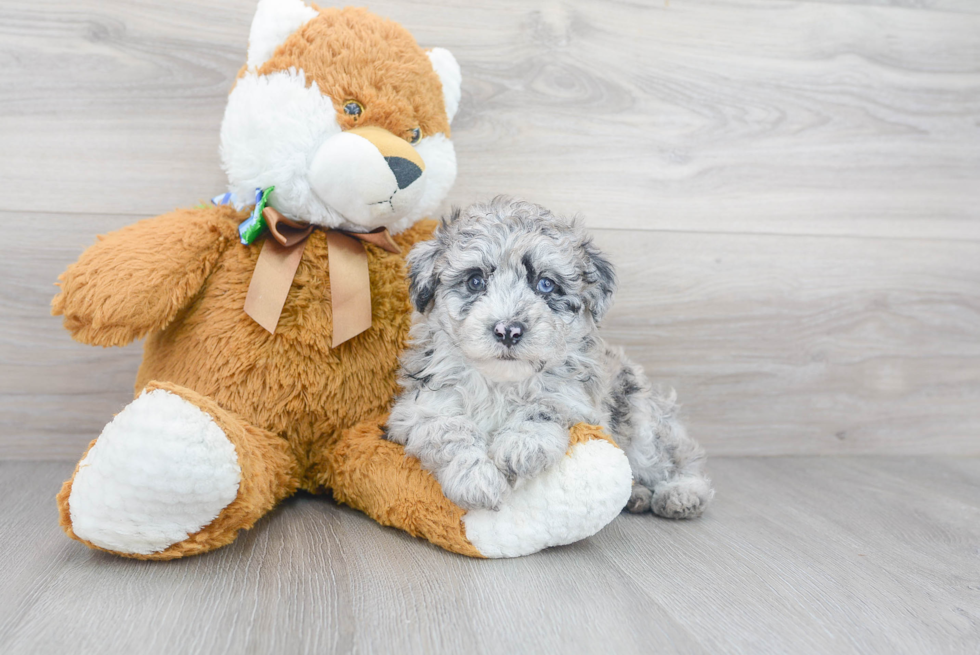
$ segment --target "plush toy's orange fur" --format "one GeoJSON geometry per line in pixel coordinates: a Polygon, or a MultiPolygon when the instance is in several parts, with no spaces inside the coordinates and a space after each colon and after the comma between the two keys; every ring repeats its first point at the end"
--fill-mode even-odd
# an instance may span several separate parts
{"type": "MultiPolygon", "coordinates": [[[[397,23],[381,19],[364,9],[320,9],[322,20],[312,21],[303,26],[281,46],[273,57],[259,68],[259,75],[294,68],[304,70],[308,84],[316,82],[320,91],[332,98],[338,111],[338,119],[343,129],[366,125],[378,125],[398,136],[405,136],[417,126],[426,136],[440,132],[450,136],[449,122],[443,104],[441,84],[431,65],[410,34],[397,23]],[[342,108],[346,100],[357,100],[365,110],[359,118],[344,114],[342,108]]],[[[243,67],[238,76],[243,75],[248,68],[243,67]]]]}
{"type": "MultiPolygon", "coordinates": [[[[53,312],[65,316],[65,324],[77,340],[97,345],[120,345],[149,333],[135,391],[162,387],[190,401],[211,415],[234,444],[243,473],[238,498],[201,532],[146,559],[166,559],[209,550],[232,541],[238,529],[249,527],[280,500],[300,488],[315,492],[334,489],[338,499],[365,510],[370,506],[384,523],[399,524],[392,514],[405,514],[404,529],[466,554],[479,555],[462,537],[461,511],[446,500],[433,479],[398,452],[401,448],[382,440],[378,427],[396,391],[397,357],[407,339],[410,311],[404,258],[367,245],[372,297],[373,328],[336,348],[329,348],[331,328],[329,271],[324,234],[318,231],[310,237],[275,334],[268,333],[243,312],[242,306],[261,243],[246,248],[237,242],[237,226],[247,215],[225,207],[179,211],[142,221],[102,238],[60,277],[61,291],[53,301],[53,312]],[[408,498],[412,511],[397,509],[408,498]],[[373,480],[365,489],[364,475],[373,480]]],[[[394,237],[404,253],[419,239],[431,237],[435,222],[425,221],[394,237]]],[[[71,534],[68,480],[59,496],[62,526],[71,534]]]]}
{"type": "MultiPolygon", "coordinates": [[[[234,446],[242,473],[237,498],[203,529],[166,549],[146,555],[118,553],[142,559],[169,559],[208,551],[233,541],[239,529],[249,528],[279,501],[301,488],[316,493],[331,490],[336,499],[366,512],[382,524],[398,527],[455,552],[478,557],[482,554],[466,539],[462,510],[444,497],[434,478],[405,456],[402,447],[383,440],[381,428],[396,390],[397,359],[406,342],[411,313],[404,256],[413,244],[432,235],[436,223],[424,220],[394,238],[403,251],[399,256],[367,245],[371,287],[373,327],[336,348],[329,348],[332,326],[330,281],[325,235],[317,230],[310,236],[274,335],[261,328],[242,309],[263,239],[250,246],[240,245],[236,228],[248,213],[224,206],[181,210],[140,222],[103,237],[60,277],[60,291],[51,306],[77,341],[113,347],[145,337],[144,359],[136,380],[136,392],[163,388],[208,413],[234,446]]],[[[297,67],[338,103],[354,98],[367,107],[357,125],[378,125],[402,136],[418,125],[425,133],[450,132],[439,80],[425,54],[403,28],[361,10],[327,10],[286,39],[259,74],[297,67]]],[[[69,501],[73,480],[67,481],[58,496],[61,525],[74,539],[69,501]]],[[[573,443],[603,436],[598,429],[579,425],[573,432],[573,443]]],[[[351,128],[356,121],[338,108],[338,118],[351,128]]]]}

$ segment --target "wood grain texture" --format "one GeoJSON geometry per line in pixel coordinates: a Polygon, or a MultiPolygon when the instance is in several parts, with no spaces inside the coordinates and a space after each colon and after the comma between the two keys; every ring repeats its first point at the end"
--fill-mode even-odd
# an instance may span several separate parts
{"type": "MultiPolygon", "coordinates": [[[[591,2],[584,0],[476,2],[440,0],[412,3],[372,2],[372,10],[404,23],[423,45],[449,47],[464,69],[463,102],[453,130],[461,171],[449,202],[465,204],[503,191],[526,196],[561,212],[581,213],[620,268],[623,288],[605,329],[656,379],[677,388],[692,430],[713,454],[896,453],[979,453],[980,438],[980,7],[968,0],[591,2]]],[[[218,130],[228,89],[244,57],[253,0],[211,2],[5,0],[0,11],[0,173],[5,192],[0,228],[15,243],[0,262],[0,458],[73,457],[130,398],[140,347],[105,351],[73,344],[46,310],[57,275],[100,233],[210,196],[224,187],[217,156],[218,130]]]]}
{"type": "Polygon", "coordinates": [[[980,453],[980,303],[976,293],[980,279],[980,249],[974,241],[956,244],[927,241],[684,233],[636,233],[599,230],[596,239],[620,264],[622,289],[603,329],[608,342],[623,345],[655,381],[676,388],[692,433],[714,454],[980,453]]]}
{"type": "Polygon", "coordinates": [[[980,574],[976,565],[980,540],[980,458],[719,458],[712,465],[719,498],[703,519],[684,523],[624,514],[592,539],[518,560],[479,561],[448,554],[322,498],[302,496],[290,500],[228,548],[205,556],[159,564],[119,559],[69,541],[56,527],[53,494],[73,466],[68,462],[0,462],[0,489],[7,509],[0,515],[0,648],[5,654],[226,653],[505,653],[528,652],[885,654],[976,653],[980,637],[980,574]]]}
{"type": "MultiPolygon", "coordinates": [[[[714,454],[980,453],[980,302],[975,293],[980,277],[980,243],[932,241],[596,230],[597,242],[620,265],[621,291],[602,331],[611,343],[623,345],[657,383],[676,387],[692,432],[714,454]]],[[[125,216],[51,216],[60,229],[26,234],[26,249],[10,253],[12,269],[32,269],[38,275],[0,287],[0,345],[6,353],[0,364],[0,426],[7,436],[0,441],[0,458],[77,457],[104,424],[130,400],[141,351],[137,344],[124,349],[100,349],[74,343],[48,310],[53,278],[98,233],[127,224],[125,216]]],[[[13,231],[32,216],[0,213],[0,229],[13,231]]]]}
{"type": "MultiPolygon", "coordinates": [[[[372,2],[372,10],[404,23],[424,46],[448,46],[460,60],[464,75],[463,99],[454,130],[460,165],[459,182],[451,199],[458,202],[501,192],[531,196],[562,211],[586,213],[600,226],[653,229],[980,238],[975,208],[980,200],[980,16],[965,3],[834,3],[758,0],[739,2],[592,2],[587,0],[478,2],[444,0],[415,3],[372,2]]],[[[22,211],[155,214],[211,196],[224,185],[217,163],[218,128],[228,88],[244,57],[253,2],[76,2],[7,0],[0,10],[0,55],[10,63],[0,69],[0,142],[8,156],[0,160],[0,178],[6,180],[7,208],[22,211]]]]}

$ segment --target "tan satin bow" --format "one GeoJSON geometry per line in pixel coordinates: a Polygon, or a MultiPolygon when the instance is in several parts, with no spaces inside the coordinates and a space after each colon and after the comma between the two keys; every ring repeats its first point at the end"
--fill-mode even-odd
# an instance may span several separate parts
{"type": "MultiPolygon", "coordinates": [[[[398,255],[400,249],[385,228],[378,228],[368,233],[356,233],[330,229],[325,230],[327,245],[333,324],[332,347],[336,347],[371,327],[372,321],[370,286],[367,255],[362,242],[367,242],[398,255]]],[[[291,220],[273,208],[267,207],[262,211],[272,237],[266,239],[256,264],[245,301],[245,312],[270,333],[274,333],[308,238],[316,226],[291,220]]]]}

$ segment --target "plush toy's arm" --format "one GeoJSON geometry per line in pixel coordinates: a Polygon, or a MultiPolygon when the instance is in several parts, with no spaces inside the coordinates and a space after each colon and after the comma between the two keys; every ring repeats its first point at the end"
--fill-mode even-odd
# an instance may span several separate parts
{"type": "Polygon", "coordinates": [[[64,325],[76,340],[93,345],[111,346],[124,345],[168,324],[199,291],[222,253],[236,238],[236,213],[231,207],[210,207],[179,210],[139,222],[102,237],[60,276],[58,284],[61,290],[52,301],[52,315],[64,315],[64,325]]]}

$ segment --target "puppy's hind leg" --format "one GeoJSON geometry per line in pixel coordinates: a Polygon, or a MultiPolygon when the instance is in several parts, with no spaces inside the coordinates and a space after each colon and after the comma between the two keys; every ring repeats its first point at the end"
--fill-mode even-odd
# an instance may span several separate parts
{"type": "Polygon", "coordinates": [[[687,435],[685,428],[677,419],[674,394],[664,395],[653,391],[640,368],[623,358],[622,367],[614,380],[610,395],[611,426],[614,436],[623,448],[630,462],[634,477],[633,493],[625,509],[635,513],[650,511],[660,516],[677,519],[698,517],[715,495],[710,481],[704,471],[705,453],[698,443],[687,435]]]}
{"type": "MultiPolygon", "coordinates": [[[[705,454],[702,448],[686,434],[684,427],[674,419],[655,426],[656,439],[662,446],[670,465],[664,474],[655,475],[651,477],[635,472],[643,487],[649,490],[649,508],[655,515],[675,519],[694,518],[701,515],[715,493],[704,471],[705,454]]],[[[631,503],[637,496],[635,487],[631,503]]]]}

